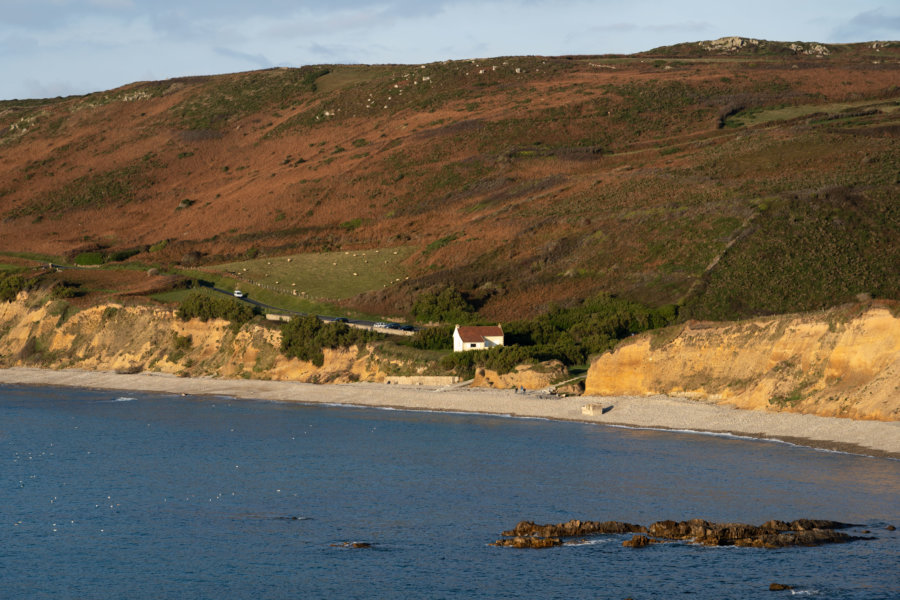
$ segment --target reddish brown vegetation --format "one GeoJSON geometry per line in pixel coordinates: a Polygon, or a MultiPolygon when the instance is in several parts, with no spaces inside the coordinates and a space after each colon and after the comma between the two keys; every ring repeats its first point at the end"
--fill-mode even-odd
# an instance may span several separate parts
{"type": "Polygon", "coordinates": [[[728,123],[751,109],[820,103],[827,114],[831,103],[897,98],[898,48],[870,49],[861,45],[825,58],[788,54],[711,56],[694,61],[661,51],[658,56],[501,59],[410,67],[335,67],[325,70],[280,70],[132,85],[110,92],[41,103],[0,103],[0,250],[61,255],[80,247],[143,248],[169,239],[167,247],[131,259],[143,262],[177,262],[192,251],[208,264],[258,248],[263,256],[308,251],[414,245],[420,250],[408,260],[409,281],[349,301],[354,307],[382,315],[408,310],[416,292],[450,284],[471,294],[486,318],[510,319],[606,291],[657,304],[676,302],[697,291],[705,270],[760,212],[759,200],[840,183],[864,194],[882,194],[897,172],[896,112],[884,106],[857,118],[815,122],[806,117],[735,128],[728,123]]]}

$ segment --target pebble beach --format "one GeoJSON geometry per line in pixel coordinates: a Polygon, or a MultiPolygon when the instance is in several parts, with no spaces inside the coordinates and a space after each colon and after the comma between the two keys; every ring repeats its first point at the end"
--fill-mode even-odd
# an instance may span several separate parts
{"type": "Polygon", "coordinates": [[[125,374],[79,370],[52,370],[29,368],[0,369],[0,384],[55,386],[224,397],[269,401],[377,407],[407,410],[441,411],[596,423],[600,425],[724,434],[781,441],[826,450],[900,459],[900,422],[867,421],[780,412],[742,410],[692,399],[662,396],[564,397],[533,391],[518,393],[512,390],[449,387],[392,385],[367,383],[321,385],[283,381],[186,378],[156,373],[125,374]]]}

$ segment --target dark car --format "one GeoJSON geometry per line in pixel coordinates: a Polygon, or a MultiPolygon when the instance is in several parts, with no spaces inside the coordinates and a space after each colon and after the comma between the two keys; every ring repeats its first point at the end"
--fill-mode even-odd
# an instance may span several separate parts
{"type": "Polygon", "coordinates": [[[417,329],[413,326],[408,324],[404,324],[399,326],[399,329],[405,331],[414,331],[417,329]]]}

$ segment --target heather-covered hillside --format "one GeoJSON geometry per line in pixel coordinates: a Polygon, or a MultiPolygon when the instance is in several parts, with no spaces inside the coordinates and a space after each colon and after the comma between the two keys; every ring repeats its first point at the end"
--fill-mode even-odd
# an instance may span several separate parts
{"type": "MultiPolygon", "coordinates": [[[[361,262],[330,273],[325,262],[314,278],[356,281],[315,298],[371,314],[408,315],[418,294],[451,286],[463,292],[484,320],[509,320],[543,313],[552,305],[570,306],[603,292],[656,306],[679,303],[683,315],[703,319],[725,319],[828,307],[864,294],[900,299],[900,43],[874,43],[838,46],[731,39],[716,42],[684,44],[632,56],[510,57],[416,65],[329,65],[139,83],[82,97],[0,102],[0,253],[0,263],[15,269],[34,261],[64,261],[93,254],[109,266],[216,269],[218,265],[333,252],[361,262]],[[375,266],[374,251],[397,258],[364,285],[359,278],[375,266]]],[[[259,282],[290,288],[291,284],[260,271],[259,282]]]]}

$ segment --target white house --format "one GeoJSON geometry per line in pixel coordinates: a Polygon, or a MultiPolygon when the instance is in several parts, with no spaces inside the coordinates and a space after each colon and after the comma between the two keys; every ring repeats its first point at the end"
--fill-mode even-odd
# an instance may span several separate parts
{"type": "Polygon", "coordinates": [[[458,352],[479,349],[484,349],[504,345],[504,334],[500,325],[495,326],[462,326],[456,325],[453,335],[453,346],[454,352],[458,352]]]}

